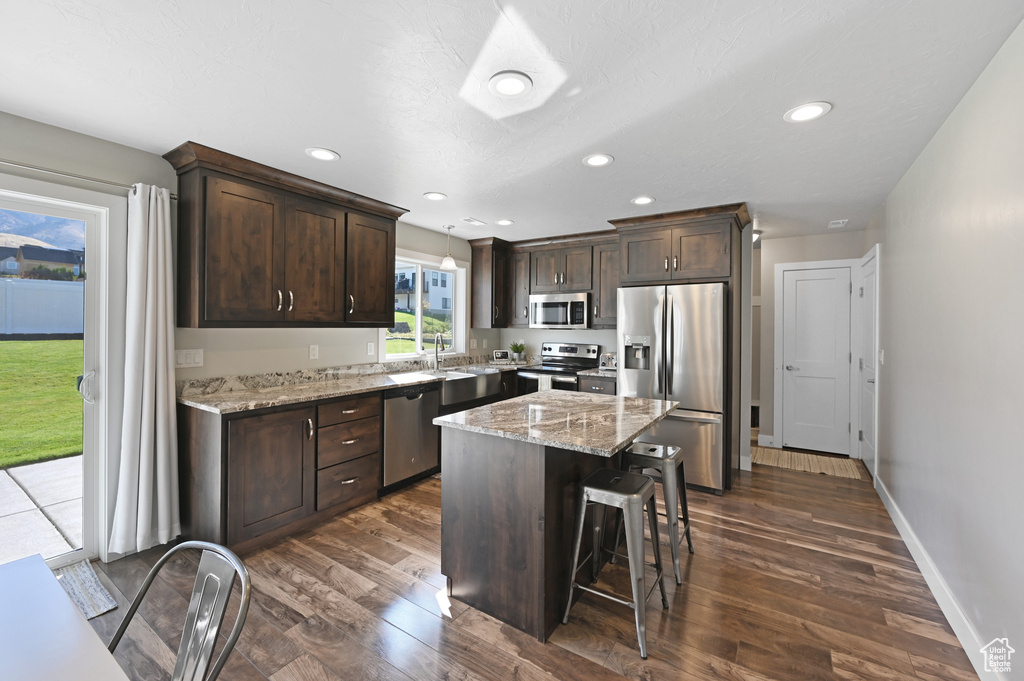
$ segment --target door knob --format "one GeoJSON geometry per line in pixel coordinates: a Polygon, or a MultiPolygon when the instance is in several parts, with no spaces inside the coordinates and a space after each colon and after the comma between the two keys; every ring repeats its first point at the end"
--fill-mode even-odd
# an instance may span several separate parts
{"type": "Polygon", "coordinates": [[[786,365],[785,369],[788,371],[798,371],[800,370],[792,365],[786,365]]]}

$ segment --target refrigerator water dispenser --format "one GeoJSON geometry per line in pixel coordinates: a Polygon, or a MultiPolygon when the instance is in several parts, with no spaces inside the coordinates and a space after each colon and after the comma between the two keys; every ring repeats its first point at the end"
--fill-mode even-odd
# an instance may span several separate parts
{"type": "Polygon", "coordinates": [[[624,357],[620,358],[623,367],[627,369],[651,370],[651,336],[627,336],[624,337],[624,357]]]}

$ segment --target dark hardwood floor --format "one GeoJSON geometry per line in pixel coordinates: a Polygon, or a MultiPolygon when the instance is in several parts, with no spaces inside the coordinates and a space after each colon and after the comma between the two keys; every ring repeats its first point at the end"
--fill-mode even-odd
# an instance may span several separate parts
{"type": "MultiPolygon", "coordinates": [[[[743,473],[735,488],[721,497],[695,492],[690,493],[694,555],[684,553],[684,585],[676,587],[667,569],[670,608],[662,610],[655,596],[648,609],[649,660],[639,658],[631,609],[587,594],[573,607],[569,624],[558,627],[546,645],[458,602],[446,603],[439,569],[441,480],[430,479],[243,557],[253,576],[254,596],[245,630],[220,679],[281,681],[437,679],[603,680],[622,679],[811,679],[962,680],[978,678],[869,482],[755,466],[753,474],[743,473]]],[[[165,567],[116,653],[120,663],[134,679],[166,679],[172,669],[194,575],[196,556],[186,556],[165,567]]],[[[161,549],[96,567],[102,583],[123,606],[135,592],[161,549]]],[[[602,571],[601,582],[628,593],[628,577],[621,562],[602,571]]],[[[104,639],[109,640],[125,607],[91,621],[104,639]]],[[[230,622],[237,607],[237,597],[225,620],[230,622]]]]}

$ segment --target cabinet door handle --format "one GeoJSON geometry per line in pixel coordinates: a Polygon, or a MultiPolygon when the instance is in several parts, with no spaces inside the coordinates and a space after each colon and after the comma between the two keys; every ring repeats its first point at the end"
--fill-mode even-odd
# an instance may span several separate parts
{"type": "Polygon", "coordinates": [[[600,390],[600,387],[598,386],[592,386],[591,390],[598,391],[600,390]]]}
{"type": "Polygon", "coordinates": [[[351,294],[349,294],[350,302],[350,307],[349,312],[350,314],[354,312],[355,303],[354,302],[354,296],[351,294]]]}
{"type": "Polygon", "coordinates": [[[357,443],[362,438],[356,438],[349,440],[343,441],[339,444],[346,445],[351,445],[357,443]]]}
{"type": "Polygon", "coordinates": [[[664,263],[665,272],[669,272],[669,259],[666,255],[664,263]]]}
{"type": "Polygon", "coordinates": [[[524,307],[524,313],[523,317],[526,318],[528,318],[528,307],[524,307]]]}
{"type": "Polygon", "coordinates": [[[499,315],[498,307],[496,304],[494,307],[494,318],[496,321],[499,315]]]}
{"type": "Polygon", "coordinates": [[[294,307],[294,297],[293,293],[290,289],[288,292],[289,298],[288,312],[289,312],[293,311],[294,307]]]}
{"type": "Polygon", "coordinates": [[[593,313],[594,317],[597,317],[599,314],[598,307],[599,306],[595,304],[593,313]]]}
{"type": "Polygon", "coordinates": [[[347,485],[352,484],[358,480],[358,477],[353,477],[348,479],[340,481],[341,486],[342,485],[347,485]]]}
{"type": "Polygon", "coordinates": [[[351,409],[343,410],[341,413],[346,415],[351,414],[357,413],[359,410],[359,408],[355,408],[351,409]]]}
{"type": "Polygon", "coordinates": [[[276,311],[280,312],[283,308],[283,295],[282,290],[278,289],[277,292],[278,303],[277,304],[276,311]]]}
{"type": "Polygon", "coordinates": [[[314,429],[312,418],[308,419],[307,420],[308,427],[309,429],[307,439],[312,441],[314,429]]]}
{"type": "Polygon", "coordinates": [[[673,269],[674,271],[678,271],[678,256],[673,256],[673,269]]]}

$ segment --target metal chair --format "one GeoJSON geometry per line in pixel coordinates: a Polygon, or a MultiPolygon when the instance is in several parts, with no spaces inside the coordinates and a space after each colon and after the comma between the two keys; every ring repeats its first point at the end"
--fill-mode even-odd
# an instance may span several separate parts
{"type": "MultiPolygon", "coordinates": [[[[657,483],[661,483],[669,533],[669,542],[673,563],[676,585],[682,585],[679,548],[681,544],[680,531],[680,521],[682,521],[682,533],[687,542],[690,555],[694,553],[690,530],[690,526],[682,452],[679,447],[637,442],[622,452],[622,464],[624,470],[657,470],[660,474],[651,478],[657,483]],[[674,512],[677,505],[681,515],[674,512]]],[[[617,523],[615,531],[615,552],[619,548],[620,524],[617,523]]]]}
{"type": "Polygon", "coordinates": [[[660,587],[663,608],[668,608],[660,553],[653,481],[647,476],[611,469],[598,469],[581,483],[574,532],[568,601],[562,623],[568,623],[574,589],[583,590],[631,607],[635,611],[636,625],[641,658],[647,660],[646,629],[646,603],[656,587],[660,587]],[[612,594],[578,584],[575,577],[580,565],[579,555],[584,527],[584,517],[588,504],[594,507],[593,521],[594,543],[592,558],[592,576],[596,582],[604,539],[603,532],[606,505],[621,510],[625,520],[627,552],[633,600],[627,601],[612,594]],[[657,585],[645,590],[645,565],[643,515],[646,506],[654,552],[657,585]]]}
{"type": "Polygon", "coordinates": [[[241,632],[247,615],[251,593],[251,582],[247,569],[235,553],[222,546],[202,541],[188,541],[173,547],[153,566],[107,648],[113,653],[160,569],[177,553],[185,549],[202,549],[202,554],[186,618],[175,667],[171,677],[173,681],[213,681],[221,671],[241,632]],[[241,600],[236,619],[222,651],[208,676],[206,676],[236,575],[240,578],[241,600]]]}

